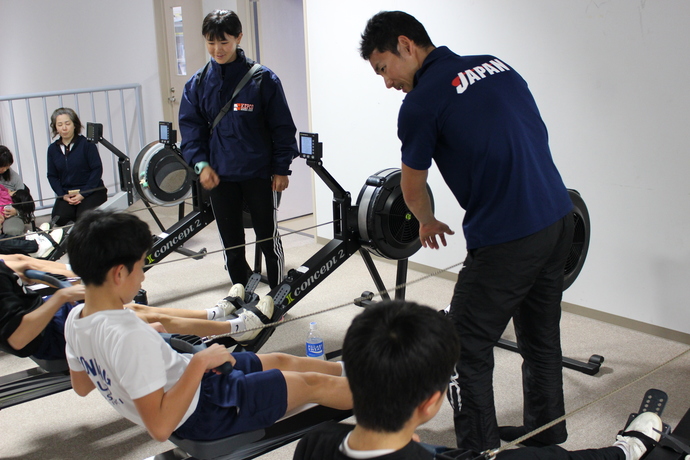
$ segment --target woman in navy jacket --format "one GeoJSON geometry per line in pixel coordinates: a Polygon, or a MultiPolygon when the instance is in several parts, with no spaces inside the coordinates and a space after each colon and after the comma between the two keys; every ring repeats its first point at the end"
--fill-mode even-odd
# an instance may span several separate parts
{"type": "Polygon", "coordinates": [[[245,238],[242,215],[243,203],[247,205],[259,245],[265,257],[269,286],[274,287],[284,278],[284,254],[278,232],[276,212],[278,192],[282,192],[288,187],[291,162],[298,154],[295,136],[296,130],[280,80],[269,68],[262,66],[239,91],[233,100],[233,94],[248,71],[255,63],[238,46],[242,38],[242,27],[236,13],[225,10],[217,10],[207,15],[201,28],[211,59],[208,65],[197,72],[186,84],[180,106],[179,121],[182,154],[189,165],[195,168],[202,186],[208,190],[219,232],[225,250],[226,266],[233,283],[246,285],[251,272],[245,256],[245,238]],[[215,126],[211,128],[217,116],[231,99],[234,104],[215,126]]]}
{"type": "Polygon", "coordinates": [[[107,190],[104,186],[102,179],[102,163],[96,145],[87,141],[85,137],[81,135],[82,125],[76,113],[71,108],[59,108],[52,113],[50,126],[53,136],[60,136],[57,140],[49,146],[47,153],[48,167],[48,177],[51,187],[57,196],[52,212],[53,221],[57,218],[56,225],[63,226],[70,222],[75,222],[85,211],[98,207],[107,200],[107,190]]]}

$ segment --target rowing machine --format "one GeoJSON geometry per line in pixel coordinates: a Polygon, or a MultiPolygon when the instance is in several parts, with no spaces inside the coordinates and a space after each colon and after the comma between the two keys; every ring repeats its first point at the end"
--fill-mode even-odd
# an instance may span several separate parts
{"type": "MultiPolygon", "coordinates": [[[[299,268],[290,270],[286,279],[269,293],[274,299],[275,309],[271,322],[279,321],[284,314],[354,253],[359,251],[383,299],[390,298],[369,253],[398,261],[395,298],[404,300],[408,260],[420,247],[418,222],[404,202],[400,185],[401,171],[393,168],[383,170],[368,178],[359,195],[355,207],[351,203],[351,197],[325,169],[322,162],[323,150],[317,134],[300,133],[300,155],[333,192],[333,208],[334,238],[299,268]]],[[[573,217],[575,224],[574,238],[565,269],[564,291],[572,284],[582,268],[588,250],[590,230],[589,217],[586,205],[577,191],[568,190],[574,206],[573,217]]],[[[564,357],[563,366],[591,375],[597,374],[604,359],[602,355],[592,355],[587,363],[564,357]]],[[[262,330],[253,341],[238,345],[238,349],[257,351],[275,331],[275,325],[262,330]]],[[[366,292],[354,302],[360,306],[365,306],[372,301],[373,293],[366,292]]],[[[501,339],[498,346],[515,352],[519,351],[515,343],[501,339]]],[[[247,297],[253,293],[256,283],[251,280],[246,287],[247,297]]],[[[433,211],[433,196],[427,184],[427,190],[432,201],[433,211]]]]}
{"type": "MultiPolygon", "coordinates": [[[[325,168],[322,161],[322,145],[318,140],[318,134],[300,133],[300,155],[333,192],[333,216],[334,238],[297,269],[291,269],[285,279],[267,294],[273,298],[275,307],[271,322],[278,321],[313,289],[355,253],[360,253],[374,281],[384,298],[390,298],[371,258],[370,252],[382,257],[398,261],[397,285],[404,284],[406,277],[407,259],[421,248],[418,231],[419,223],[404,202],[400,185],[401,171],[395,168],[384,169],[369,177],[360,192],[356,205],[352,205],[351,194],[345,190],[325,168]]],[[[274,332],[275,326],[265,327],[252,341],[238,345],[237,350],[258,351],[274,332]]],[[[253,293],[256,283],[251,280],[245,289],[247,297],[253,293]]],[[[395,294],[396,298],[404,298],[404,288],[398,288],[395,294]]],[[[433,196],[427,184],[427,189],[433,205],[433,196]]]]}

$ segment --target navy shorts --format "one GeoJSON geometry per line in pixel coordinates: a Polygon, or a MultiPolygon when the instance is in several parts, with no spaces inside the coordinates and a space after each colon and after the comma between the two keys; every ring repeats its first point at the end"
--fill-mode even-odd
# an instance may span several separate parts
{"type": "Polygon", "coordinates": [[[235,434],[268,427],[285,415],[287,408],[287,385],[282,372],[276,369],[264,371],[258,356],[251,352],[231,353],[237,361],[231,374],[206,373],[202,379],[199,399],[195,412],[173,433],[182,438],[192,440],[216,440],[235,434]]]}
{"type": "MultiPolygon", "coordinates": [[[[74,304],[66,303],[61,306],[57,311],[42,333],[43,337],[41,343],[36,352],[31,355],[39,359],[48,360],[66,359],[65,349],[66,345],[64,334],[64,325],[70,311],[74,308],[74,304]]],[[[47,296],[44,301],[48,298],[47,296]]]]}

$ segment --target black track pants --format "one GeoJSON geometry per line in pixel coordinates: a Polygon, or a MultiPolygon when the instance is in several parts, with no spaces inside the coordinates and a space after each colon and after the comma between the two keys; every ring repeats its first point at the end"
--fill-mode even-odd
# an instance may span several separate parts
{"type": "MultiPolygon", "coordinates": [[[[536,233],[512,242],[470,250],[459,274],[451,304],[450,314],[459,333],[461,345],[461,354],[451,384],[451,393],[459,387],[460,399],[454,404],[454,420],[458,447],[480,452],[500,446],[493,394],[493,374],[494,364],[493,349],[509,322],[513,318],[518,345],[524,361],[522,367],[524,408],[523,419],[526,430],[530,431],[564,414],[560,333],[561,301],[565,262],[572,243],[574,225],[572,216],[570,212],[563,219],[536,233]]],[[[568,437],[564,421],[533,438],[546,444],[562,443],[568,437]]]]}
{"type": "Polygon", "coordinates": [[[272,184],[271,179],[251,179],[246,181],[236,182],[222,182],[210,192],[211,203],[224,249],[239,246],[225,251],[226,265],[232,282],[246,285],[248,278],[252,271],[246,260],[245,251],[245,233],[242,214],[243,202],[247,203],[257,241],[267,240],[258,244],[265,258],[268,281],[271,288],[276,286],[284,277],[284,255],[281,241],[278,233],[276,211],[277,206],[276,202],[277,194],[271,190],[272,184]]]}

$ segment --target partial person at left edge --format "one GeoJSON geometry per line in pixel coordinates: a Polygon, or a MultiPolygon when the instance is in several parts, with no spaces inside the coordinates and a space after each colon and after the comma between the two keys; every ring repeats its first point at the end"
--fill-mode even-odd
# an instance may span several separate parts
{"type": "Polygon", "coordinates": [[[107,191],[102,180],[103,169],[101,159],[96,145],[90,142],[81,134],[83,126],[76,112],[70,108],[57,108],[51,116],[50,126],[53,137],[59,136],[57,140],[50,145],[47,152],[48,178],[51,186],[57,197],[51,214],[51,218],[57,226],[64,226],[70,222],[74,222],[86,211],[97,207],[107,201],[107,191]]]}
{"type": "Polygon", "coordinates": [[[0,194],[7,194],[9,197],[9,203],[6,195],[2,204],[6,206],[0,210],[0,224],[2,224],[2,233],[11,236],[18,236],[23,234],[25,229],[25,224],[30,222],[33,217],[34,203],[21,177],[12,167],[14,163],[14,158],[12,153],[8,147],[0,144],[0,186],[6,190],[0,189],[0,194]],[[19,196],[15,195],[19,192],[19,196]]]}

